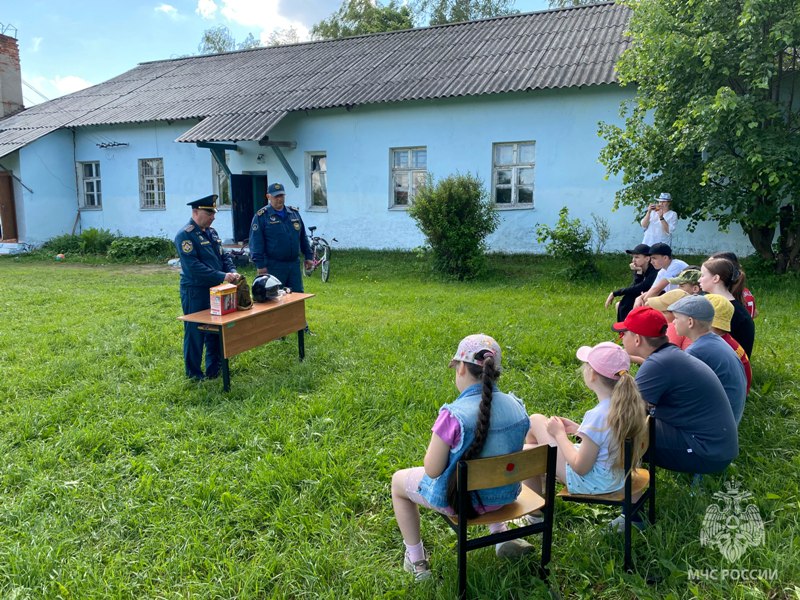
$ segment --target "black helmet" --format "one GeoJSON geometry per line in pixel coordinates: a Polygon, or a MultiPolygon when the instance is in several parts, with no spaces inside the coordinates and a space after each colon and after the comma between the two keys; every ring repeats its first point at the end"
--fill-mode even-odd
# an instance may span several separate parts
{"type": "Polygon", "coordinates": [[[278,297],[278,293],[282,285],[282,283],[274,275],[260,275],[254,281],[252,287],[252,296],[254,301],[262,303],[278,297]]]}

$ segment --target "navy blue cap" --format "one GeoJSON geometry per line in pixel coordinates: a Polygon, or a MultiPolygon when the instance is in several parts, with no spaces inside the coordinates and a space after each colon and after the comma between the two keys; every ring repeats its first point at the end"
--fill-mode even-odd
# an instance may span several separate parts
{"type": "Polygon", "coordinates": [[[188,203],[186,204],[194,209],[212,210],[212,211],[216,212],[216,201],[218,196],[213,194],[202,198],[188,203]]]}
{"type": "Polygon", "coordinates": [[[269,185],[267,192],[270,195],[274,196],[281,195],[285,195],[285,187],[280,183],[275,182],[269,185]]]}
{"type": "Polygon", "coordinates": [[[650,246],[650,255],[660,255],[670,257],[672,257],[672,251],[671,247],[667,244],[659,242],[650,246]]]}

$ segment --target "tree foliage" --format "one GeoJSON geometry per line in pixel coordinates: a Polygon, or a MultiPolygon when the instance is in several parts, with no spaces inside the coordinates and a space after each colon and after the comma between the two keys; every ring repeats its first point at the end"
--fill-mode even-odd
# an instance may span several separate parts
{"type": "Polygon", "coordinates": [[[414,11],[422,18],[427,17],[430,25],[438,25],[513,14],[517,12],[514,8],[514,0],[413,0],[414,11]]]}
{"type": "Polygon", "coordinates": [[[551,9],[560,8],[565,8],[577,6],[587,5],[596,3],[599,0],[548,0],[548,4],[551,9]]]}
{"type": "Polygon", "coordinates": [[[413,14],[410,9],[394,0],[385,5],[374,3],[370,0],[344,0],[339,9],[328,18],[321,21],[312,27],[311,34],[313,39],[337,39],[351,36],[414,28],[413,14]]]}
{"type": "Polygon", "coordinates": [[[445,178],[434,185],[431,179],[418,191],[408,213],[417,223],[431,248],[435,268],[442,273],[461,280],[473,278],[485,267],[486,237],[496,229],[499,223],[499,217],[496,210],[488,201],[488,195],[482,183],[476,176],[455,174],[445,178]]]}
{"type": "Polygon", "coordinates": [[[620,83],[638,85],[634,101],[622,105],[623,126],[601,123],[600,134],[608,141],[600,157],[610,175],[622,172],[625,186],[617,195],[617,203],[641,207],[658,191],[672,190],[678,212],[690,221],[691,229],[701,220],[717,220],[721,231],[738,222],[761,257],[775,262],[778,271],[800,268],[800,98],[800,4],[795,0],[705,0],[696,3],[683,0],[625,0],[633,11],[630,27],[632,43],[617,65],[620,83]]]}
{"type": "Polygon", "coordinates": [[[199,53],[203,55],[255,48],[259,47],[260,43],[251,33],[241,42],[237,43],[231,31],[225,25],[222,25],[205,30],[198,48],[199,53]]]}

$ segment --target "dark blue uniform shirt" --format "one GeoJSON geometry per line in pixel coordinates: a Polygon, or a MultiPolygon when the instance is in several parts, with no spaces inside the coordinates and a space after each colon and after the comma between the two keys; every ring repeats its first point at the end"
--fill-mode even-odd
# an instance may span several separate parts
{"type": "Polygon", "coordinates": [[[197,224],[192,219],[176,236],[174,242],[180,258],[182,270],[180,287],[197,287],[207,289],[223,282],[227,272],[236,272],[231,258],[223,249],[221,240],[214,228],[208,227],[204,233],[197,224]]]}
{"type": "Polygon", "coordinates": [[[268,205],[258,210],[252,221],[249,247],[252,260],[259,269],[268,268],[267,261],[290,262],[296,262],[301,251],[306,260],[311,260],[312,255],[304,224],[298,211],[292,207],[285,205],[283,217],[268,205]]]}

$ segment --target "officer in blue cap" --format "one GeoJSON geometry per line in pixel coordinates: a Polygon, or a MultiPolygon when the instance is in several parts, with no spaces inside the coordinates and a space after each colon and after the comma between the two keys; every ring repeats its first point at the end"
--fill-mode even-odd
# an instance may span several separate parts
{"type": "MultiPolygon", "coordinates": [[[[225,282],[235,283],[241,277],[236,271],[230,257],[223,249],[221,239],[211,225],[215,218],[217,195],[212,195],[187,203],[192,208],[192,219],[177,234],[174,241],[181,263],[180,295],[183,313],[187,314],[211,308],[209,288],[225,282]]],[[[216,378],[220,375],[221,361],[219,337],[200,330],[198,324],[184,322],[184,355],[186,375],[192,379],[216,378]],[[205,375],[201,369],[203,346],[206,350],[205,375]]]]}
{"type": "Polygon", "coordinates": [[[285,205],[285,187],[277,182],[269,185],[266,197],[269,204],[258,210],[252,221],[249,245],[251,257],[257,268],[259,274],[272,274],[293,291],[304,292],[301,268],[299,260],[300,253],[304,256],[306,268],[311,268],[312,254],[305,227],[298,208],[285,205]]]}

